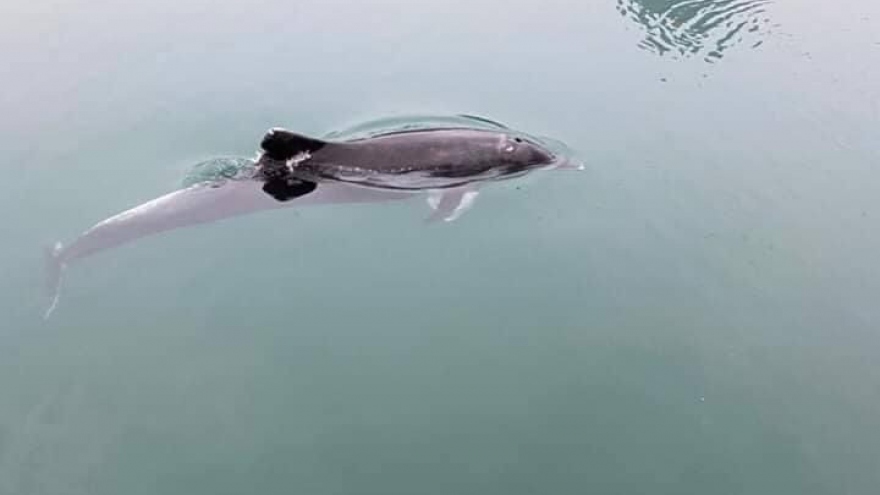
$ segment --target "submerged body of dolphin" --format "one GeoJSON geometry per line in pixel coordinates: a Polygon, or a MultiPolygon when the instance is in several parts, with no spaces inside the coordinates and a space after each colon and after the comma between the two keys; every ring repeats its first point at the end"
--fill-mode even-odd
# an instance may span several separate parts
{"type": "Polygon", "coordinates": [[[441,129],[390,133],[373,138],[333,143],[310,138],[274,128],[267,133],[261,144],[263,151],[251,174],[217,182],[203,182],[159,197],[106,219],[93,226],[67,246],[57,243],[46,255],[52,300],[45,316],[51,315],[58,301],[62,273],[69,264],[96,253],[154,234],[266,210],[314,204],[362,203],[383,202],[409,198],[415,193],[426,192],[433,213],[428,219],[451,221],[457,218],[475,202],[478,183],[519,176],[536,169],[557,167],[570,168],[570,163],[557,160],[553,154],[532,141],[508,133],[462,129],[441,129]]]}
{"type": "Polygon", "coordinates": [[[226,181],[218,184],[202,183],[164,195],[105,219],[84,232],[68,245],[57,244],[46,253],[48,276],[48,287],[51,292],[51,302],[44,316],[49,317],[57,304],[63,271],[70,264],[101,251],[129,243],[148,236],[181,228],[204,224],[267,210],[309,205],[328,204],[384,202],[409,198],[413,194],[402,192],[369,190],[338,184],[323,185],[309,194],[290,202],[280,202],[262,192],[262,182],[248,179],[226,181]]]}

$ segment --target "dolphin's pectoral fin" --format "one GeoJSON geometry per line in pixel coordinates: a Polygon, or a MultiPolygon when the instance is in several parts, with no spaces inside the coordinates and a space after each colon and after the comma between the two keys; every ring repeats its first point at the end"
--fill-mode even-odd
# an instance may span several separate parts
{"type": "Polygon", "coordinates": [[[433,223],[441,220],[447,222],[451,222],[457,219],[469,209],[472,207],[479,193],[476,189],[468,186],[459,188],[446,190],[430,190],[427,201],[433,212],[425,221],[429,223],[433,223]]]}
{"type": "Polygon", "coordinates": [[[317,188],[317,183],[288,178],[277,178],[266,181],[261,189],[278,201],[285,202],[307,194],[313,191],[317,188]]]}

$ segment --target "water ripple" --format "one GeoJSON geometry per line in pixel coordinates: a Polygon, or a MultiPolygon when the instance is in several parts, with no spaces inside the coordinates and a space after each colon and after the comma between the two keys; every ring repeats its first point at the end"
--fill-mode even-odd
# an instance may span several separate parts
{"type": "Polygon", "coordinates": [[[753,49],[763,42],[761,37],[769,32],[771,24],[765,10],[771,0],[618,0],[617,8],[620,13],[640,24],[645,31],[645,38],[639,43],[640,47],[658,54],[682,58],[696,56],[702,56],[706,62],[715,62],[722,58],[727,50],[736,45],[748,42],[753,49]]]}

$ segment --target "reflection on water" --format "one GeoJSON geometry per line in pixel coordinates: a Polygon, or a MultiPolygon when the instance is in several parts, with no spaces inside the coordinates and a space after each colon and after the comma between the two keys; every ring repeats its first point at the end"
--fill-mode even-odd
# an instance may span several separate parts
{"type": "Polygon", "coordinates": [[[639,46],[662,55],[671,55],[675,57],[703,56],[707,62],[714,62],[722,58],[727,50],[733,46],[746,42],[753,48],[762,44],[761,36],[768,32],[771,23],[764,12],[769,0],[618,0],[618,9],[621,14],[638,22],[646,31],[645,39],[640,42],[639,46]]]}

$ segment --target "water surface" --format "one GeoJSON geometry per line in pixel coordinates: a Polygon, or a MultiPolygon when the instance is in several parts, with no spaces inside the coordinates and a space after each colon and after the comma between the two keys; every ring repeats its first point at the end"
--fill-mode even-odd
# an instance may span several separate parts
{"type": "Polygon", "coordinates": [[[138,4],[10,0],[0,7],[0,66],[6,68],[0,100],[0,138],[7,171],[0,187],[0,221],[4,231],[0,275],[0,494],[11,494],[526,494],[875,494],[880,486],[880,347],[878,195],[880,188],[880,10],[874,2],[555,0],[517,5],[490,0],[425,2],[261,1],[237,4],[180,0],[138,4]],[[484,189],[474,209],[452,225],[425,226],[428,208],[420,201],[270,212],[152,238],[90,259],[69,271],[62,305],[48,325],[41,321],[41,246],[71,238],[100,219],[177,188],[192,165],[215,156],[252,156],[263,132],[275,125],[317,135],[370,119],[407,114],[461,114],[480,115],[569,144],[582,154],[586,172],[541,174],[484,189]]]}

